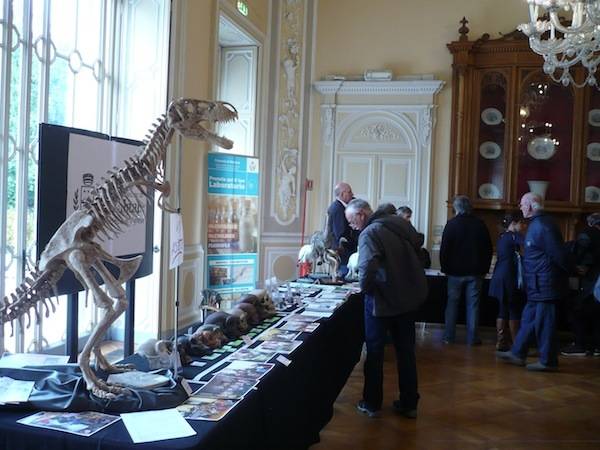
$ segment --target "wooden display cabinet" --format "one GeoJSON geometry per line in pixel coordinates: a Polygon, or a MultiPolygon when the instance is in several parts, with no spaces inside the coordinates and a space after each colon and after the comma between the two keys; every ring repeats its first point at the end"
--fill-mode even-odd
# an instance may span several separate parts
{"type": "MultiPolygon", "coordinates": [[[[486,34],[477,40],[469,41],[467,21],[463,18],[459,39],[446,45],[453,56],[453,81],[450,177],[448,208],[452,216],[451,202],[455,195],[464,194],[471,198],[477,215],[486,221],[494,239],[500,231],[498,225],[504,212],[517,209],[521,196],[529,190],[545,195],[545,209],[557,219],[566,240],[574,239],[578,229],[585,225],[585,215],[600,210],[600,92],[595,88],[577,88],[555,83],[542,72],[543,58],[530,50],[526,36],[516,30],[495,40],[486,34]]],[[[583,72],[575,70],[577,81],[583,80],[583,72]]]]}

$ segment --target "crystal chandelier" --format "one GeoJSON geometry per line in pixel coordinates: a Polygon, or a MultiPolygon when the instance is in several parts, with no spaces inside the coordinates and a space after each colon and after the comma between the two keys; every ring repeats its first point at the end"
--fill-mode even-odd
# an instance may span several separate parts
{"type": "Polygon", "coordinates": [[[518,29],[528,36],[531,49],[542,56],[544,60],[543,71],[555,81],[567,86],[571,83],[579,88],[587,85],[599,87],[596,78],[596,71],[600,62],[600,0],[527,0],[529,6],[530,22],[519,26],[518,29]],[[586,78],[582,84],[576,83],[569,69],[579,63],[587,69],[586,78]],[[559,13],[567,17],[559,17],[559,13]]]}

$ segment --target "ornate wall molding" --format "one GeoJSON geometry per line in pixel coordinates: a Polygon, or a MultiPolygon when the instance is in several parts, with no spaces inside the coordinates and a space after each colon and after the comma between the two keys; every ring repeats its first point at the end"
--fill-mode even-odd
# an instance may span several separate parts
{"type": "Polygon", "coordinates": [[[426,95],[432,96],[438,93],[445,84],[438,80],[396,80],[394,81],[380,81],[376,82],[356,81],[319,81],[314,83],[315,88],[321,95],[331,95],[335,94],[342,95],[399,95],[403,96],[426,95]]]}
{"type": "MultiPolygon", "coordinates": [[[[321,145],[324,159],[330,157],[332,168],[329,173],[321,172],[323,186],[329,181],[351,174],[357,175],[365,171],[365,178],[361,194],[375,202],[383,201],[387,198],[395,198],[413,206],[415,211],[414,217],[416,226],[426,235],[427,242],[433,242],[431,234],[430,200],[432,193],[432,136],[435,124],[435,96],[445,84],[441,80],[423,79],[374,82],[346,81],[321,81],[314,83],[314,87],[322,96],[321,109],[322,119],[321,145]]],[[[322,205],[331,200],[331,195],[322,205]]]]}
{"type": "Polygon", "coordinates": [[[273,170],[274,187],[271,197],[271,215],[279,225],[289,225],[299,216],[300,168],[302,143],[301,138],[302,103],[302,77],[305,55],[305,20],[306,0],[287,0],[281,2],[278,53],[278,69],[277,73],[278,85],[276,103],[276,110],[277,124],[275,134],[275,146],[273,170]]]}
{"type": "Polygon", "coordinates": [[[399,139],[400,135],[394,131],[395,130],[386,123],[377,123],[368,126],[364,128],[360,131],[360,135],[367,138],[377,142],[388,141],[394,141],[399,139]]]}
{"type": "Polygon", "coordinates": [[[435,105],[427,105],[423,110],[420,116],[421,123],[419,127],[421,131],[420,138],[421,146],[426,147],[430,146],[431,140],[431,136],[432,130],[435,126],[436,121],[436,117],[435,113],[437,106],[435,105]]]}

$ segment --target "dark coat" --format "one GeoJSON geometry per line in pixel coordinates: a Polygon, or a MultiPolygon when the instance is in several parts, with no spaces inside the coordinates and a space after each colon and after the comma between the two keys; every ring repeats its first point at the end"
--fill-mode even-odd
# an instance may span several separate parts
{"type": "Polygon", "coordinates": [[[444,229],[440,250],[440,259],[441,269],[446,275],[457,276],[484,276],[489,270],[493,250],[490,236],[484,221],[471,214],[459,214],[448,221],[444,229]]]}
{"type": "Polygon", "coordinates": [[[553,301],[562,298],[566,293],[568,268],[566,251],[561,233],[553,219],[542,211],[531,217],[524,242],[524,254],[523,258],[524,280],[528,301],[553,301]]]}
{"type": "Polygon", "coordinates": [[[410,223],[398,216],[382,215],[375,213],[369,219],[366,226],[359,236],[359,277],[361,289],[374,298],[374,306],[373,315],[377,317],[387,317],[417,310],[427,297],[427,283],[424,270],[417,254],[422,245],[423,239],[410,223]]]}
{"type": "Polygon", "coordinates": [[[586,267],[586,273],[580,277],[580,295],[587,297],[591,295],[596,281],[600,275],[600,229],[593,227],[587,227],[579,233],[576,240],[576,252],[575,265],[586,267]]]}
{"type": "Polygon", "coordinates": [[[328,236],[331,240],[330,244],[333,249],[338,250],[342,265],[346,265],[351,254],[357,251],[357,247],[358,233],[351,228],[345,216],[345,207],[341,201],[337,199],[329,206],[327,213],[328,213],[327,230],[328,236]],[[340,240],[343,236],[347,241],[340,246],[340,240]]]}
{"type": "Polygon", "coordinates": [[[497,259],[489,289],[489,296],[497,299],[501,301],[506,300],[511,301],[517,293],[517,263],[516,252],[519,252],[520,247],[523,242],[523,237],[518,233],[508,231],[501,234],[496,246],[497,259]]]}

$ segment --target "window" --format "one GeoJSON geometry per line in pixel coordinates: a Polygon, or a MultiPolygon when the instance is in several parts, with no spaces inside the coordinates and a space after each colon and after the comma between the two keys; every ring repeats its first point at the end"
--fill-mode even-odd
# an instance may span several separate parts
{"type": "MultiPolygon", "coordinates": [[[[165,111],[169,14],[169,2],[160,0],[5,0],[0,13],[0,242],[0,295],[11,293],[35,264],[36,246],[35,239],[37,183],[38,123],[44,122],[92,130],[122,137],[142,139],[151,123],[165,111]]],[[[50,351],[64,345],[66,326],[66,298],[59,302],[58,310],[47,319],[43,316],[39,324],[23,330],[17,323],[13,334],[9,323],[0,328],[0,345],[11,351],[50,351]]],[[[155,280],[139,280],[137,287],[138,295],[147,298],[154,295],[154,302],[138,309],[140,321],[146,329],[157,328],[158,294],[156,275],[155,280]]],[[[79,305],[79,335],[87,334],[95,324],[98,315],[91,298],[86,302],[82,292],[79,305]]]]}

